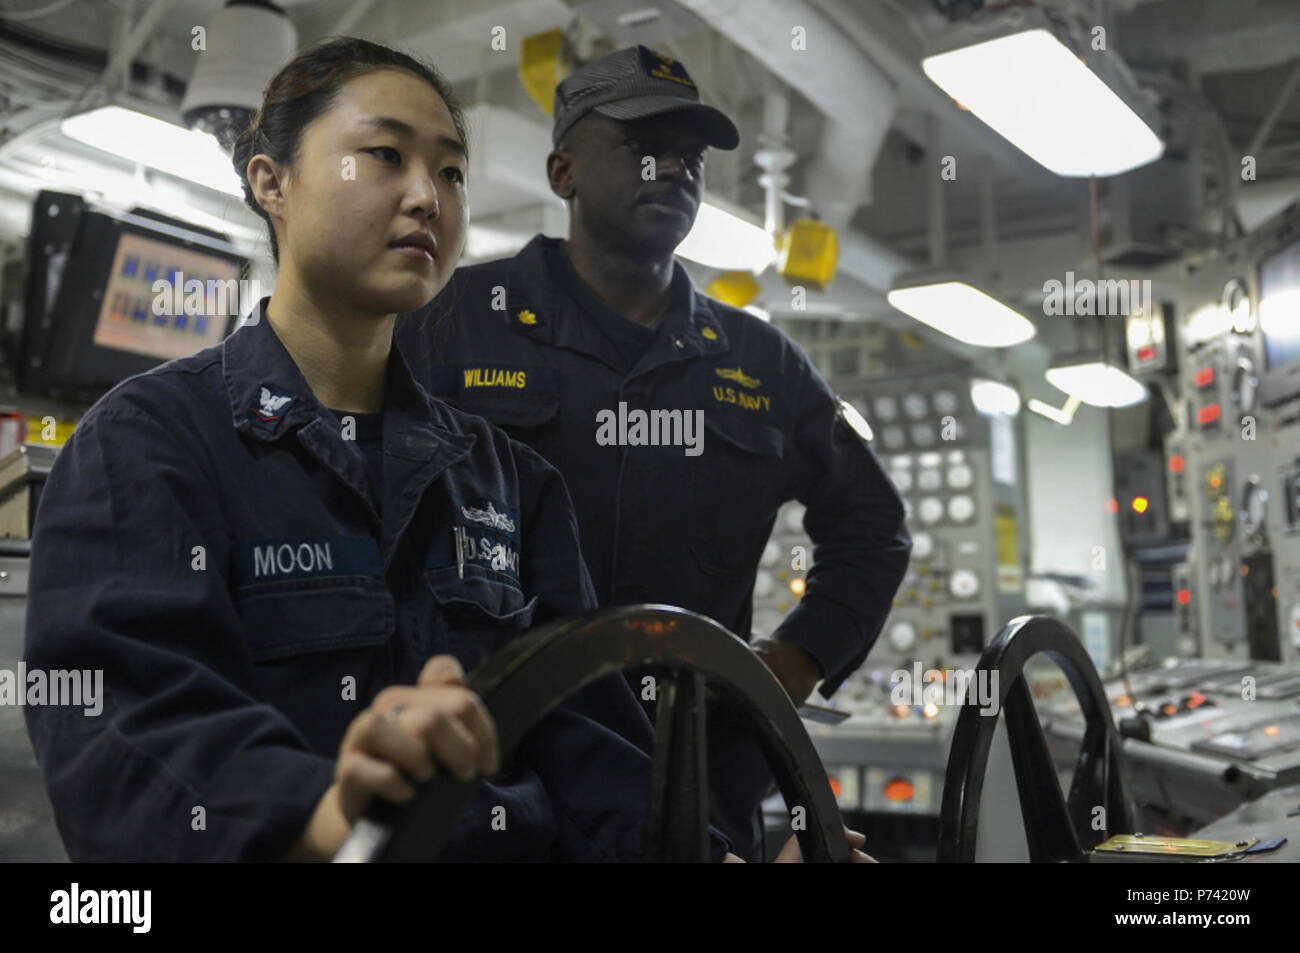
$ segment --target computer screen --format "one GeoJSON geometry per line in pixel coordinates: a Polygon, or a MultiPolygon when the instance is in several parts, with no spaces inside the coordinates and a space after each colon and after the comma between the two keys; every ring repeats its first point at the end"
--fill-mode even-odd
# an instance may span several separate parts
{"type": "Polygon", "coordinates": [[[1267,369],[1276,369],[1300,360],[1300,240],[1261,260],[1260,268],[1260,299],[1259,310],[1260,326],[1263,336],[1267,369]]]}
{"type": "Polygon", "coordinates": [[[184,357],[220,341],[228,330],[227,314],[238,306],[236,293],[241,266],[231,259],[122,231],[114,255],[92,339],[95,345],[169,360],[184,357]],[[155,290],[158,280],[168,283],[155,290]]]}

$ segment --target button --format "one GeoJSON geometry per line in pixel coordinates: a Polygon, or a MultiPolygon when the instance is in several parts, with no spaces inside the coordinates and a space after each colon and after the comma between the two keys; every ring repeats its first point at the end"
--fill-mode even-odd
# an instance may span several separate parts
{"type": "Polygon", "coordinates": [[[680,337],[674,337],[673,340],[674,344],[678,350],[682,350],[686,347],[683,341],[680,337]]]}

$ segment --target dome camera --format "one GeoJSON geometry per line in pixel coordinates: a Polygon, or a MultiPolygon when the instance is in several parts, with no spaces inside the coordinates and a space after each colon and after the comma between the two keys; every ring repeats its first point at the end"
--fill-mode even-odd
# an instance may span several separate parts
{"type": "Polygon", "coordinates": [[[207,28],[203,47],[198,50],[198,61],[181,104],[182,120],[191,128],[213,135],[225,151],[230,152],[237,137],[249,124],[260,103],[263,90],[278,69],[292,57],[297,45],[296,30],[280,8],[265,0],[232,0],[213,17],[207,28]]]}

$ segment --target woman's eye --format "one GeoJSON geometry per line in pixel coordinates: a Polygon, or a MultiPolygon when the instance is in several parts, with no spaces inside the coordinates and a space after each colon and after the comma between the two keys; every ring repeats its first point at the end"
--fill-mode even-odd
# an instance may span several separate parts
{"type": "Polygon", "coordinates": [[[401,159],[400,153],[395,149],[391,147],[376,147],[365,150],[370,153],[374,154],[386,162],[390,161],[396,163],[400,163],[401,159]]]}
{"type": "Polygon", "coordinates": [[[463,185],[465,182],[465,176],[463,171],[458,167],[448,167],[443,170],[443,174],[456,183],[463,185]]]}

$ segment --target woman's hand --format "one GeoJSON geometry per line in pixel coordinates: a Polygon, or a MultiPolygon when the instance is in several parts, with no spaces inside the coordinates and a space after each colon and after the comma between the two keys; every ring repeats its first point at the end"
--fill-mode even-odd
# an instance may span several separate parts
{"type": "MultiPolygon", "coordinates": [[[[866,839],[863,834],[851,830],[846,827],[845,832],[851,851],[852,861],[856,863],[876,863],[874,859],[858,848],[865,846],[866,839]]],[[[803,859],[797,837],[793,835],[782,848],[773,862],[778,863],[802,863],[803,859]]]]}
{"type": "Polygon", "coordinates": [[[357,715],[347,729],[337,758],[335,780],[321,799],[306,830],[285,859],[329,859],[343,845],[353,824],[373,796],[403,804],[416,794],[412,780],[420,782],[433,778],[439,765],[464,782],[499,769],[498,739],[494,724],[478,696],[465,687],[465,675],[454,657],[446,654],[429,659],[415,686],[391,686],[378,693],[372,705],[357,715]]]}

